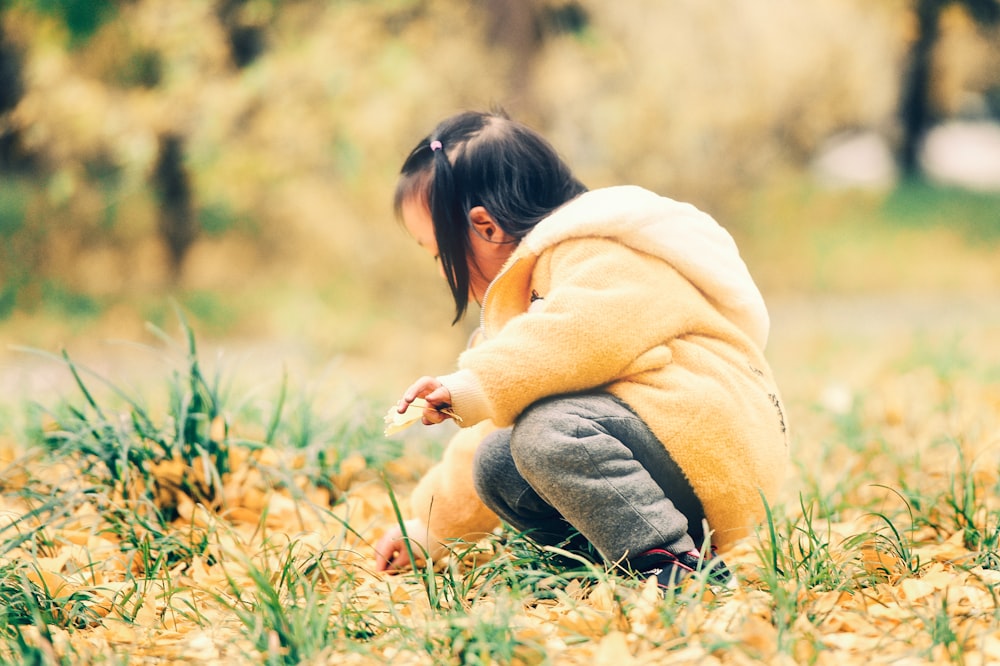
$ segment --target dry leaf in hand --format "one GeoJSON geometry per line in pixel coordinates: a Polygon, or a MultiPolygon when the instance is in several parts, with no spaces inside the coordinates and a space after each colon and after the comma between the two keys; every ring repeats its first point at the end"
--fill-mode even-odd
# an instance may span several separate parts
{"type": "MultiPolygon", "coordinates": [[[[420,421],[422,416],[422,412],[427,406],[427,402],[421,398],[417,398],[411,403],[403,413],[399,413],[395,405],[389,408],[384,418],[385,425],[384,434],[388,437],[405,429],[414,423],[420,421]]],[[[449,416],[459,424],[463,420],[449,408],[441,408],[438,411],[449,416]]]]}
{"type": "Polygon", "coordinates": [[[391,406],[384,417],[385,426],[384,433],[387,437],[403,430],[421,419],[422,411],[426,406],[426,401],[420,398],[416,398],[407,408],[404,412],[400,413],[395,405],[391,406]]]}

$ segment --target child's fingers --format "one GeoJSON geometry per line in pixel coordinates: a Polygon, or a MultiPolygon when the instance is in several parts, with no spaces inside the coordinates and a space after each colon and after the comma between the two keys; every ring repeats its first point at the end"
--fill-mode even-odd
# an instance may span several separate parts
{"type": "Polygon", "coordinates": [[[427,376],[419,379],[406,390],[402,397],[384,418],[386,425],[385,432],[387,436],[398,432],[419,419],[423,425],[436,425],[450,418],[461,424],[462,420],[453,410],[451,392],[437,378],[427,376]]]}
{"type": "Polygon", "coordinates": [[[443,411],[438,407],[429,404],[422,412],[422,423],[425,425],[433,425],[441,423],[451,417],[448,413],[443,411]]]}
{"type": "Polygon", "coordinates": [[[394,547],[388,542],[386,538],[382,538],[375,546],[375,565],[376,571],[381,572],[386,571],[394,554],[394,547]]]}
{"type": "Polygon", "coordinates": [[[401,533],[397,530],[392,530],[380,539],[375,546],[375,564],[377,572],[397,571],[408,566],[409,559],[401,533]]]}
{"type": "Polygon", "coordinates": [[[436,388],[425,396],[425,399],[429,404],[438,409],[451,407],[451,395],[449,390],[442,385],[438,384],[437,388],[436,388]]]}
{"type": "Polygon", "coordinates": [[[410,561],[408,553],[405,548],[396,552],[387,570],[391,572],[396,572],[405,570],[410,568],[410,561]]]}
{"type": "Polygon", "coordinates": [[[419,397],[425,397],[430,393],[441,387],[440,383],[435,377],[425,376],[416,381],[404,392],[403,396],[397,405],[397,410],[402,413],[419,397]]]}
{"type": "Polygon", "coordinates": [[[376,571],[381,572],[394,573],[409,568],[410,563],[409,558],[404,546],[398,546],[392,550],[376,557],[376,571]]]}

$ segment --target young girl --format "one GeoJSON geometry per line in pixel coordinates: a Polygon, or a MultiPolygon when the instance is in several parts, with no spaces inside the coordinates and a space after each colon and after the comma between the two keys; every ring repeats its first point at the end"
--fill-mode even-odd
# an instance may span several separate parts
{"type": "Polygon", "coordinates": [[[595,550],[609,562],[669,585],[703,567],[717,580],[729,576],[723,564],[712,553],[751,533],[782,480],[788,447],[782,403],[763,352],[770,323],[765,305],[730,235],[705,213],[632,185],[587,191],[542,136],[503,115],[466,112],[445,120],[413,150],[404,163],[395,198],[396,213],[416,242],[434,257],[453,294],[458,322],[472,298],[481,305],[481,325],[454,373],[419,378],[405,391],[396,408],[402,414],[417,397],[427,401],[421,420],[426,426],[454,417],[462,428],[412,494],[405,531],[393,527],[376,545],[376,568],[391,571],[411,566],[404,538],[410,538],[413,552],[438,557],[451,540],[477,541],[503,521],[542,544],[595,550]]]}

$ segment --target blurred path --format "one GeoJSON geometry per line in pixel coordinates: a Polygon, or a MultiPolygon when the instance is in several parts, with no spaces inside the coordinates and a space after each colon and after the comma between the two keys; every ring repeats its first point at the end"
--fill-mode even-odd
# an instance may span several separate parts
{"type": "MultiPolygon", "coordinates": [[[[819,334],[829,336],[840,335],[858,338],[862,341],[925,333],[973,333],[980,329],[994,329],[1000,325],[1000,290],[995,295],[981,294],[949,294],[935,295],[913,294],[886,294],[855,296],[818,296],[768,299],[772,320],[772,335],[769,349],[791,338],[819,334]]],[[[1000,338],[995,344],[1000,352],[1000,338]]]]}
{"type": "MultiPolygon", "coordinates": [[[[821,380],[864,383],[866,375],[917,346],[940,347],[940,354],[959,352],[994,366],[1000,365],[1000,294],[894,295],[780,297],[768,299],[773,323],[768,353],[789,400],[806,387],[799,382],[821,380]]],[[[405,344],[389,349],[374,349],[366,358],[348,356],[323,358],[303,340],[199,340],[199,353],[204,373],[210,377],[220,369],[223,382],[276,395],[285,371],[292,391],[321,386],[319,390],[346,391],[349,397],[365,394],[392,395],[429,364],[407,352],[405,344]]],[[[184,369],[184,349],[166,351],[125,342],[81,338],[66,345],[73,361],[122,387],[139,392],[162,389],[174,369],[184,369]]],[[[10,348],[23,342],[0,336],[0,390],[6,402],[28,400],[47,405],[62,396],[78,397],[69,370],[59,361],[10,348]]],[[[404,342],[409,333],[401,328],[397,333],[404,342]]],[[[100,380],[88,379],[89,385],[100,388],[100,380]]]]}
{"type": "Polygon", "coordinates": [[[807,411],[817,404],[825,403],[832,394],[845,396],[866,392],[900,368],[929,365],[953,376],[968,374],[973,381],[1000,381],[1000,293],[995,295],[981,294],[925,295],[915,294],[898,295],[832,296],[771,300],[772,333],[767,350],[786,402],[792,411],[807,411]]]}

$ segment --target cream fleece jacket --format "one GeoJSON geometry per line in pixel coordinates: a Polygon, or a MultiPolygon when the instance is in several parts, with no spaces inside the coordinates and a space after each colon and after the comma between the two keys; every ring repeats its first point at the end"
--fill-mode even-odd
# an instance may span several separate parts
{"type": "Polygon", "coordinates": [[[585,192],[541,222],[524,238],[484,295],[481,342],[460,355],[458,371],[439,378],[452,394],[452,406],[465,425],[486,424],[457,434],[441,462],[420,482],[411,497],[411,513],[427,522],[438,539],[476,537],[496,526],[498,520],[479,501],[472,486],[471,461],[476,445],[491,427],[512,425],[523,409],[544,396],[603,389],[628,403],[666,446],[702,501],[715,545],[722,549],[750,533],[763,516],[761,493],[772,502],[782,480],[788,454],[787,428],[781,400],[764,354],[769,325],[765,304],[731,236],[706,213],[632,185],[585,192]]]}

